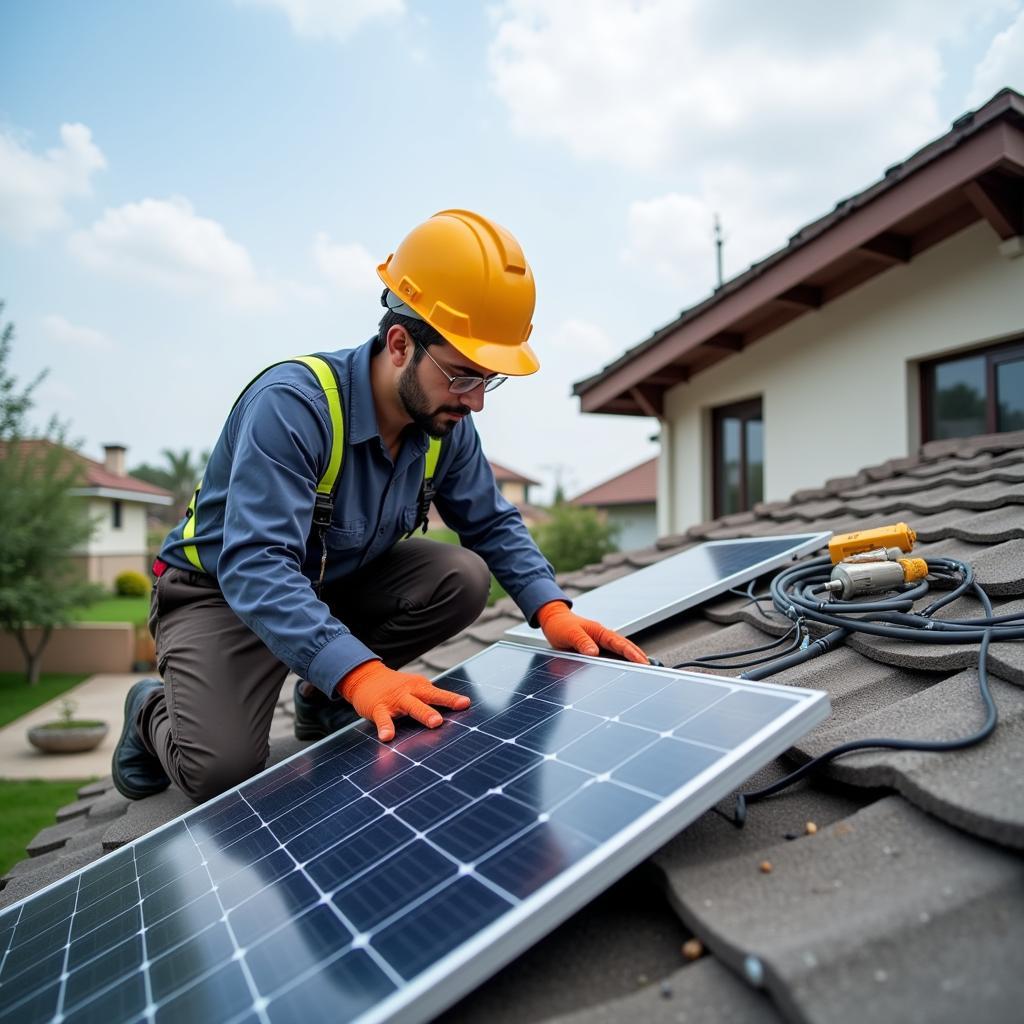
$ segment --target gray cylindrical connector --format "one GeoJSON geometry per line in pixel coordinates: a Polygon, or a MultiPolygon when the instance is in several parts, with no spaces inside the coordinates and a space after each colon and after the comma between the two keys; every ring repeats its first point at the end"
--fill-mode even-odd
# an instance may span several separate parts
{"type": "Polygon", "coordinates": [[[830,582],[824,586],[830,592],[845,600],[858,596],[878,593],[894,589],[905,582],[904,570],[901,564],[895,561],[878,561],[867,563],[841,563],[833,567],[830,582]]]}

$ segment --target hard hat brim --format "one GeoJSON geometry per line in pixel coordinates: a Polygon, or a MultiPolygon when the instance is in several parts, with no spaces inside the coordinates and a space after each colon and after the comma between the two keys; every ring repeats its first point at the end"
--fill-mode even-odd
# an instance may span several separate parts
{"type": "Polygon", "coordinates": [[[482,341],[454,336],[442,330],[437,331],[462,354],[490,372],[513,376],[526,376],[538,372],[540,365],[539,360],[527,343],[512,345],[482,341]]]}

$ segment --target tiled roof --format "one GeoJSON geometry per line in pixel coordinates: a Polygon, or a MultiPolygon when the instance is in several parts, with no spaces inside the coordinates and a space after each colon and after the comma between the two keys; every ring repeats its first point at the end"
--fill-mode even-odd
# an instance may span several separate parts
{"type": "Polygon", "coordinates": [[[655,504],[657,496],[657,474],[658,458],[654,457],[578,495],[571,500],[571,504],[583,506],[603,506],[646,503],[655,504]]]}
{"type": "Polygon", "coordinates": [[[515,482],[530,486],[539,486],[539,482],[523,475],[490,459],[488,461],[497,482],[501,483],[506,482],[515,482]]]}
{"type": "MultiPolygon", "coordinates": [[[[572,1024],[634,1020],[739,1022],[994,1021],[1017,1019],[1024,992],[1021,953],[1024,925],[1024,642],[992,644],[988,669],[1001,723],[987,742],[949,754],[875,750],[840,758],[814,779],[750,807],[746,827],[738,831],[726,818],[732,799],[697,820],[648,861],[442,1016],[445,1023],[549,1021],[572,1024]],[[680,946],[695,936],[706,955],[688,963],[680,946]]],[[[955,556],[973,565],[998,614],[1024,611],[1024,432],[929,444],[919,456],[892,461],[748,512],[705,523],[641,551],[617,554],[562,579],[569,593],[583,592],[709,538],[852,529],[904,518],[920,532],[915,554],[955,556]]],[[[903,644],[857,635],[837,651],[771,678],[772,682],[825,689],[833,701],[830,719],[743,787],[756,789],[838,742],[875,735],[948,738],[975,731],[982,721],[974,647],[903,644]]],[[[88,786],[29,847],[33,855],[8,873],[0,904],[10,903],[187,809],[189,804],[175,790],[129,805],[104,781],[88,786]]],[[[765,642],[789,626],[769,605],[729,595],[649,630],[638,638],[647,651],[669,664],[765,642]]],[[[408,667],[434,676],[493,642],[522,617],[506,598],[459,635],[408,667]]],[[[295,749],[283,700],[271,734],[274,760],[295,749]]],[[[977,615],[977,602],[963,600],[943,613],[977,615]]]]}
{"type": "MultiPolygon", "coordinates": [[[[71,449],[66,450],[81,465],[83,473],[83,487],[87,489],[106,489],[137,493],[141,496],[171,499],[170,491],[131,476],[115,474],[107,470],[103,464],[71,449]]],[[[19,446],[26,451],[42,448],[51,448],[54,444],[47,440],[23,440],[19,446]]]]}

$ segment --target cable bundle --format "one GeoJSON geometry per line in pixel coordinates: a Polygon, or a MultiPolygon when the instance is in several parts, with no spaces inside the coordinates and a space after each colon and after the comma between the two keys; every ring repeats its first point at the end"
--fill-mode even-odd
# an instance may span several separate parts
{"type": "MultiPolygon", "coordinates": [[[[759,790],[738,795],[734,823],[743,826],[747,804],[781,791],[836,757],[852,751],[873,748],[945,752],[962,749],[984,741],[994,730],[998,716],[989,688],[986,662],[990,642],[1024,640],[1024,614],[995,616],[988,596],[975,580],[972,566],[952,558],[928,559],[929,578],[901,587],[893,596],[874,600],[822,600],[820,595],[829,579],[833,561],[827,556],[783,571],[771,581],[770,595],[775,608],[795,623],[789,632],[775,644],[729,655],[709,656],[687,664],[707,668],[723,658],[758,652],[781,644],[795,632],[795,643],[784,655],[743,674],[740,679],[760,680],[832,650],[854,632],[918,643],[958,644],[979,643],[979,691],[987,716],[979,731],[959,739],[946,741],[871,738],[843,744],[815,758],[778,782],[759,790]],[[972,619],[938,619],[934,614],[967,593],[978,598],[986,614],[972,619]],[[916,613],[913,606],[928,595],[932,584],[942,581],[953,588],[916,613]],[[811,643],[806,639],[806,625],[809,621],[832,627],[831,632],[811,643]]],[[[755,661],[722,667],[742,667],[766,662],[765,657],[755,661]]]]}

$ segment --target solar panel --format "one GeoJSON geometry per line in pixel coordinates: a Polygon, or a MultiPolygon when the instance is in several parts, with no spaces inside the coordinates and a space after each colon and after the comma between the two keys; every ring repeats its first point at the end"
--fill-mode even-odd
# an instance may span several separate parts
{"type": "MultiPolygon", "coordinates": [[[[579,615],[599,621],[603,625],[624,635],[629,635],[679,613],[780,566],[792,559],[816,550],[828,542],[831,533],[815,533],[762,538],[705,542],[573,598],[573,610],[579,615]]],[[[549,646],[542,632],[524,623],[505,631],[505,636],[512,640],[544,647],[549,646]]]]}
{"type": "Polygon", "coordinates": [[[592,898],[828,715],[828,698],[822,693],[542,651],[502,641],[441,676],[437,684],[472,696],[472,706],[431,731],[404,720],[393,744],[380,744],[370,723],[357,723],[0,914],[0,1020],[73,1022],[180,1021],[256,1022],[425,1020],[445,1008],[592,898]]]}

